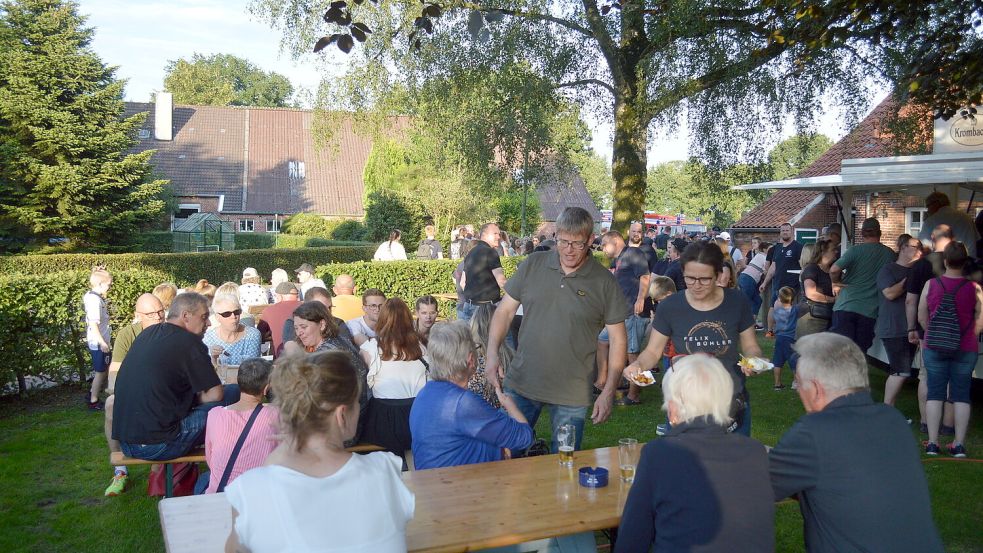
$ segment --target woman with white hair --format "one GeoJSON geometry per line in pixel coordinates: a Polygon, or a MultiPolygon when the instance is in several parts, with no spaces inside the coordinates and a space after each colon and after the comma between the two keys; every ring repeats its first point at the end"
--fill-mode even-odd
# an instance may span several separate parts
{"type": "Polygon", "coordinates": [[[228,294],[222,294],[216,296],[212,303],[212,312],[218,324],[206,330],[203,341],[209,350],[213,363],[229,365],[239,365],[243,360],[260,356],[261,337],[260,333],[256,328],[242,324],[241,319],[243,310],[237,296],[228,294]]]}
{"type": "Polygon", "coordinates": [[[768,458],[765,447],[754,439],[725,430],[731,421],[729,414],[734,385],[731,376],[717,358],[700,353],[679,359],[663,381],[663,408],[667,411],[672,426],[668,436],[650,442],[643,448],[633,484],[627,498],[614,552],[667,551],[711,552],[739,549],[743,551],[774,551],[774,499],[770,482],[768,458]]]}
{"type": "Polygon", "coordinates": [[[505,412],[497,410],[468,388],[468,383],[477,368],[477,359],[470,328],[462,321],[436,323],[431,329],[428,345],[431,379],[418,394],[413,404],[409,419],[415,468],[422,469],[480,463],[503,459],[503,449],[525,450],[533,443],[534,432],[512,398],[497,387],[495,393],[505,412]]]}

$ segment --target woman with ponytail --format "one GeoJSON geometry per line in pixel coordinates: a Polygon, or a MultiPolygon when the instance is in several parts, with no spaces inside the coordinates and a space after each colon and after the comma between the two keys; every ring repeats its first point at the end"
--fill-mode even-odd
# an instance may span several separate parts
{"type": "Polygon", "coordinates": [[[407,260],[407,257],[404,246],[400,243],[401,235],[401,231],[397,229],[393,229],[389,236],[389,240],[380,244],[375,253],[373,259],[377,261],[407,260]]]}

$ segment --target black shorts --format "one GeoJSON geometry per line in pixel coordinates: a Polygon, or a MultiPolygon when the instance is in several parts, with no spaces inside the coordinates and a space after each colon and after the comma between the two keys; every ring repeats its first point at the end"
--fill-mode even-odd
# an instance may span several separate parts
{"type": "Polygon", "coordinates": [[[912,365],[914,357],[915,346],[909,342],[907,338],[883,338],[882,341],[888,358],[889,368],[889,375],[908,377],[912,375],[912,365]]]}

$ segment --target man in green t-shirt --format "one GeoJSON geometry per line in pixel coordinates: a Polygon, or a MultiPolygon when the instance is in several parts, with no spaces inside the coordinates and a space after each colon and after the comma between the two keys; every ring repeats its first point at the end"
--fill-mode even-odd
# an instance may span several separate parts
{"type": "MultiPolygon", "coordinates": [[[[163,305],[159,299],[150,293],[145,293],[138,298],[135,305],[135,314],[136,322],[121,329],[114,341],[112,359],[109,369],[110,379],[110,388],[114,388],[116,375],[126,355],[137,336],[143,330],[164,320],[165,312],[163,305]]],[[[114,395],[110,395],[105,401],[105,424],[104,429],[109,448],[111,453],[121,451],[119,442],[112,438],[114,395]]],[[[113,480],[105,492],[104,496],[116,496],[123,492],[126,485],[128,474],[126,466],[117,466],[114,470],[113,480]]]]}
{"type": "Polygon", "coordinates": [[[879,291],[876,285],[876,277],[883,266],[894,261],[897,257],[894,251],[880,243],[881,232],[879,222],[874,218],[866,218],[861,227],[862,243],[850,247],[843,256],[832,265],[830,272],[836,298],[830,331],[851,338],[865,353],[873,343],[879,303],[879,291]]]}

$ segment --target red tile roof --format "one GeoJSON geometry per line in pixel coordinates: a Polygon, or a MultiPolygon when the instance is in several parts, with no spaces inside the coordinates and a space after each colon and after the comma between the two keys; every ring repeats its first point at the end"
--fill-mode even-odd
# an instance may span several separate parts
{"type": "MultiPolygon", "coordinates": [[[[892,136],[885,127],[886,121],[898,109],[895,101],[889,95],[853,130],[797,175],[796,178],[835,175],[840,173],[842,160],[891,156],[896,154],[895,145],[891,142],[892,136]]],[[[789,221],[822,194],[814,191],[779,189],[762,204],[753,209],[732,226],[735,228],[777,228],[783,223],[789,221]]],[[[901,154],[914,153],[923,149],[925,144],[909,144],[901,148],[901,154]]],[[[907,106],[901,109],[907,111],[907,106]]],[[[931,140],[930,136],[924,139],[931,140]]]]}
{"type": "MultiPolygon", "coordinates": [[[[225,196],[223,211],[271,214],[310,212],[325,215],[363,217],[363,171],[372,146],[372,140],[355,132],[350,120],[343,121],[335,131],[330,145],[318,148],[311,132],[314,116],[310,110],[275,108],[194,106],[175,105],[173,117],[174,132],[172,142],[153,139],[154,104],[127,102],[125,116],[148,111],[148,117],[142,128],[142,137],[132,151],[157,150],[150,162],[170,181],[176,196],[225,196]]],[[[598,220],[600,216],[579,175],[555,179],[537,190],[545,220],[554,220],[567,205],[585,207],[598,220]]],[[[407,121],[399,118],[394,124],[401,128],[407,121]]]]}

